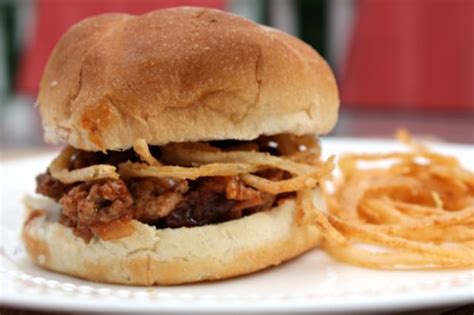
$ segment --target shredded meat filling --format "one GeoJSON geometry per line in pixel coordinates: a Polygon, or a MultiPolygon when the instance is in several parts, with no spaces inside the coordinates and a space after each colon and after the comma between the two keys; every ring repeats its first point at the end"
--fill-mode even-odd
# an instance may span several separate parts
{"type": "MultiPolygon", "coordinates": [[[[192,227],[228,221],[268,209],[290,195],[290,193],[275,195],[259,191],[244,185],[238,176],[226,177],[219,176],[198,178],[197,180],[179,180],[168,178],[131,178],[126,181],[109,179],[92,182],[65,185],[51,176],[48,170],[36,178],[37,183],[36,192],[59,201],[62,207],[60,223],[73,228],[75,234],[81,237],[87,242],[94,236],[97,227],[104,227],[111,222],[133,219],[162,228],[192,227]]],[[[262,137],[254,141],[214,141],[211,148],[218,150],[254,150],[277,155],[293,153],[298,150],[296,145],[275,147],[278,137],[262,137]]],[[[107,154],[77,150],[70,160],[69,169],[76,169],[103,163],[117,166],[121,162],[138,160],[132,149],[121,152],[111,152],[107,154]]],[[[268,169],[258,173],[258,175],[274,181],[288,178],[290,174],[278,169],[268,169]]],[[[314,139],[308,137],[303,144],[308,148],[315,147],[314,139]]],[[[159,146],[151,149],[159,153],[159,146]]]]}
{"type": "Polygon", "coordinates": [[[183,196],[189,189],[187,181],[183,180],[164,179],[156,178],[137,178],[129,181],[128,186],[132,195],[134,200],[133,209],[134,213],[133,217],[141,222],[152,223],[156,222],[159,219],[166,216],[183,200],[183,196]]]}
{"type": "Polygon", "coordinates": [[[190,227],[223,222],[268,209],[275,203],[276,196],[268,193],[261,192],[246,186],[236,177],[211,177],[190,181],[169,179],[147,178],[135,178],[125,182],[121,180],[103,180],[91,183],[81,183],[71,188],[52,178],[46,173],[39,176],[37,190],[41,194],[51,197],[59,201],[62,207],[60,222],[65,225],[74,228],[74,233],[88,241],[94,236],[90,226],[107,223],[125,217],[164,228],[190,227]]]}
{"type": "Polygon", "coordinates": [[[76,186],[69,190],[59,201],[62,207],[60,222],[66,225],[74,228],[74,233],[82,237],[88,241],[93,234],[90,230],[90,226],[100,224],[104,224],[118,219],[131,214],[131,208],[133,200],[125,184],[122,180],[105,180],[94,183],[83,183],[76,186]]]}
{"type": "Polygon", "coordinates": [[[172,212],[161,220],[158,224],[161,227],[169,227],[176,228],[184,226],[190,227],[223,222],[234,219],[240,218],[244,215],[256,212],[263,209],[262,205],[269,206],[265,209],[268,209],[274,201],[274,196],[260,192],[245,186],[235,177],[210,177],[196,180],[193,184],[191,191],[185,195],[183,199],[172,212]],[[243,212],[248,209],[247,213],[243,212]]]}
{"type": "Polygon", "coordinates": [[[64,184],[60,181],[52,177],[48,170],[47,172],[40,174],[36,177],[36,192],[43,195],[51,198],[57,201],[69,190],[69,186],[64,184]]]}

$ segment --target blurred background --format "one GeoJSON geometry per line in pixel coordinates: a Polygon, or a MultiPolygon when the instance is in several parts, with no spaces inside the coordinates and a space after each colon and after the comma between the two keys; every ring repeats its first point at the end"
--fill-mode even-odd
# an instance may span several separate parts
{"type": "Polygon", "coordinates": [[[0,0],[0,153],[44,148],[40,118],[34,105],[43,68],[52,49],[63,33],[73,24],[86,17],[106,12],[125,12],[136,14],[167,7],[186,5],[213,7],[229,11],[298,36],[318,50],[328,61],[334,70],[339,84],[342,104],[340,121],[331,135],[358,137],[390,137],[397,128],[404,127],[417,134],[447,141],[474,144],[474,0],[215,0],[0,0]]]}

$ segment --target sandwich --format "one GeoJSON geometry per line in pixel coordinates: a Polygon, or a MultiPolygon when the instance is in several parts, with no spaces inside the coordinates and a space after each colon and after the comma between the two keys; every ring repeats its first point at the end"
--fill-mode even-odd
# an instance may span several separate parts
{"type": "Polygon", "coordinates": [[[324,213],[326,206],[319,183],[333,168],[332,160],[321,159],[318,136],[330,132],[337,120],[339,101],[334,75],[324,59],[312,48],[295,37],[231,14],[211,9],[180,7],[155,11],[144,15],[106,14],[89,18],[75,25],[64,34],[54,49],[45,68],[40,84],[38,103],[47,143],[67,145],[36,179],[38,196],[26,198],[27,213],[22,233],[25,248],[34,263],[46,269],[98,282],[138,285],[169,285],[227,278],[254,272],[284,262],[318,246],[324,236],[327,223],[324,213]]]}

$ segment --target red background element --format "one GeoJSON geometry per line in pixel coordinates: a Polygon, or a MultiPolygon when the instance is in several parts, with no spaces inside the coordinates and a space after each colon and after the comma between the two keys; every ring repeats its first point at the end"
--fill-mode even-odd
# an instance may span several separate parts
{"type": "Polygon", "coordinates": [[[417,109],[467,109],[474,110],[474,0],[360,0],[358,4],[358,9],[352,41],[345,70],[342,77],[341,95],[344,104],[417,109]]]}

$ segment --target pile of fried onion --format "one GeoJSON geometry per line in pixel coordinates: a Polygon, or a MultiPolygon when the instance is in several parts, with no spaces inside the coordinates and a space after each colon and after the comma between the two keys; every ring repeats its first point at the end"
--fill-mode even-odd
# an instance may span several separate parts
{"type": "Polygon", "coordinates": [[[370,268],[397,269],[474,268],[474,173],[464,169],[456,158],[433,152],[421,144],[414,141],[406,131],[399,131],[396,137],[409,147],[409,152],[378,154],[346,154],[340,157],[338,164],[341,175],[325,182],[326,196],[330,210],[329,221],[348,242],[344,244],[328,241],[322,247],[333,257],[341,261],[370,268]]]}

